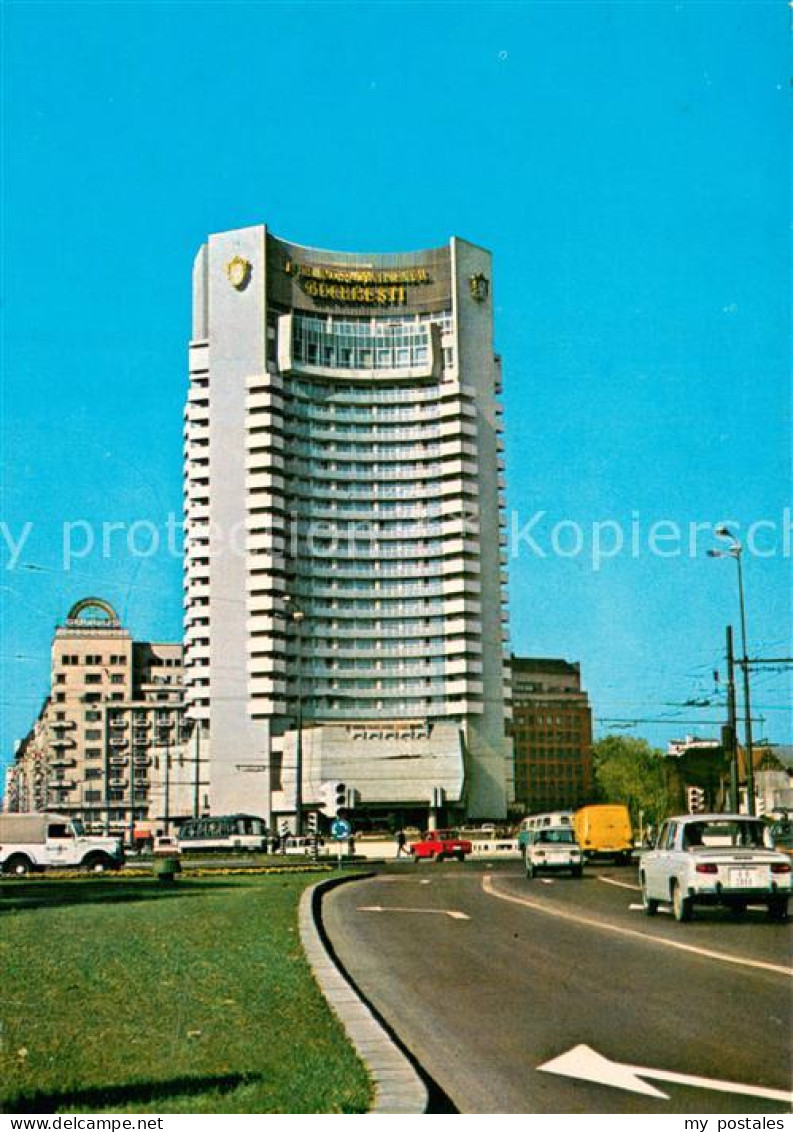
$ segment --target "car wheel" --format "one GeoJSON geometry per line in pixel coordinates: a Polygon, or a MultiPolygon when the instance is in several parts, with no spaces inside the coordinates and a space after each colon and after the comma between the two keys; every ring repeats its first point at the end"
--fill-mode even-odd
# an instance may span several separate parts
{"type": "Polygon", "coordinates": [[[672,893],[672,901],[674,916],[676,921],[681,923],[690,921],[692,917],[692,902],[690,898],[685,896],[680,885],[674,881],[672,893]]]}
{"type": "Polygon", "coordinates": [[[768,918],[774,922],[785,923],[788,919],[788,897],[782,897],[771,900],[768,905],[768,918]]]}
{"type": "Polygon", "coordinates": [[[112,867],[112,862],[110,858],[104,854],[98,854],[87,857],[82,863],[82,867],[94,873],[100,874],[109,871],[112,867]]]}
{"type": "Polygon", "coordinates": [[[536,874],[536,871],[534,866],[530,859],[526,858],[526,876],[527,880],[533,880],[536,874]]]}
{"type": "Polygon", "coordinates": [[[577,865],[572,867],[571,872],[572,877],[580,879],[583,874],[583,869],[581,865],[577,865]]]}
{"type": "Polygon", "coordinates": [[[457,861],[461,862],[465,862],[465,852],[456,852],[454,855],[457,861]]]}
{"type": "Polygon", "coordinates": [[[641,894],[644,913],[649,916],[653,916],[657,914],[659,905],[659,901],[648,896],[645,877],[641,876],[641,894]]]}
{"type": "Polygon", "coordinates": [[[20,876],[25,876],[32,872],[33,868],[32,863],[26,856],[20,854],[10,857],[3,867],[3,872],[9,875],[20,876]]]}

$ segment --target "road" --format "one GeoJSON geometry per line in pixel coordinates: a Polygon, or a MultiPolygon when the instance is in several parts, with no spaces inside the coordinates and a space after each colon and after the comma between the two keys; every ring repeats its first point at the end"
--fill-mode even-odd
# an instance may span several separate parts
{"type": "Polygon", "coordinates": [[[641,914],[635,869],[588,866],[583,880],[559,877],[527,881],[517,861],[479,867],[472,862],[393,866],[371,879],[339,886],[323,900],[323,920],[334,950],[358,986],[460,1113],[774,1113],[791,1111],[782,1096],[791,1086],[790,928],[767,922],[760,908],[738,922],[720,909],[697,909],[693,923],[681,925],[664,913],[652,919],[641,914]],[[734,1083],[734,1092],[706,1088],[702,1079],[734,1083]],[[607,1066],[598,1057],[647,1071],[640,1074],[607,1066]],[[553,1069],[539,1067],[576,1050],[553,1069]]]}

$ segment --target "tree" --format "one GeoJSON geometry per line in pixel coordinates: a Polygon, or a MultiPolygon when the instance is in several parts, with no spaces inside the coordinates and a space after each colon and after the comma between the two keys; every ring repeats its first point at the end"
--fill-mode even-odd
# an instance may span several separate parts
{"type": "Polygon", "coordinates": [[[656,826],[674,809],[674,796],[663,753],[649,744],[646,740],[610,734],[593,745],[593,762],[598,801],[623,804],[628,806],[634,826],[638,826],[640,810],[645,824],[656,826]]]}

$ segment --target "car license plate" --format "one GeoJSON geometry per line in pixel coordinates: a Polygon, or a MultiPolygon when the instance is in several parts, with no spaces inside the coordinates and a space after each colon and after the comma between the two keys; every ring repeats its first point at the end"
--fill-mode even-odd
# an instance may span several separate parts
{"type": "Polygon", "coordinates": [[[761,871],[753,868],[729,868],[729,886],[732,888],[743,889],[763,887],[765,882],[764,877],[761,871]]]}

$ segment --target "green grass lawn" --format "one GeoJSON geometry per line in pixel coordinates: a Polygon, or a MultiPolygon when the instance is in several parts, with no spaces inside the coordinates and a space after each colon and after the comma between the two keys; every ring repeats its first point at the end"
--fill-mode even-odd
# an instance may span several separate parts
{"type": "Polygon", "coordinates": [[[276,875],[186,878],[166,887],[149,878],[11,881],[0,883],[0,992],[2,1031],[0,1046],[0,1109],[7,1112],[358,1113],[367,1111],[371,1092],[368,1077],[315,984],[300,947],[296,911],[301,892],[316,876],[276,875]]]}

